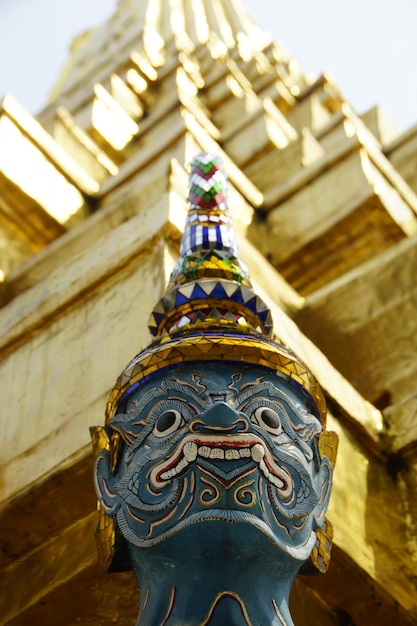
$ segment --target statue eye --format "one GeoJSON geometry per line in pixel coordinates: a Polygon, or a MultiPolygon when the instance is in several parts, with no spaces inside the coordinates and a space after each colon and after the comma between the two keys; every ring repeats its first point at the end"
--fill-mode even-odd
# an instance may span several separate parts
{"type": "Polygon", "coordinates": [[[180,426],[182,421],[182,415],[178,410],[174,409],[170,409],[163,412],[158,418],[154,426],[153,431],[154,435],[158,437],[164,437],[171,434],[177,430],[180,426]]]}
{"type": "Polygon", "coordinates": [[[277,413],[272,409],[268,407],[258,407],[253,414],[258,425],[266,430],[270,433],[274,435],[279,435],[282,431],[281,421],[277,413]]]}

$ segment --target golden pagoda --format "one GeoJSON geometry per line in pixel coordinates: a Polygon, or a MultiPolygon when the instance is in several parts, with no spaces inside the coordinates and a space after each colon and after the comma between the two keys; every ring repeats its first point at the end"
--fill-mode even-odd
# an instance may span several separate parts
{"type": "Polygon", "coordinates": [[[186,211],[188,164],[200,151],[219,154],[229,178],[229,203],[241,255],[257,292],[268,306],[281,341],[300,356],[324,391],[328,408],[328,427],[339,435],[340,443],[328,518],[334,526],[332,561],[325,577],[299,577],[293,592],[291,609],[296,626],[384,626],[417,624],[417,329],[415,276],[417,271],[417,126],[400,134],[378,107],[359,117],[326,74],[311,83],[295,60],[245,13],[243,0],[119,0],[117,11],[103,26],[79,36],[48,104],[35,119],[9,94],[2,99],[0,111],[0,371],[2,386],[0,497],[1,562],[0,625],[21,626],[37,624],[127,626],[134,622],[137,605],[136,582],[130,572],[107,575],[98,567],[94,534],[97,522],[89,425],[102,422],[107,399],[116,377],[133,355],[149,343],[148,314],[161,297],[178,258],[186,211]]]}

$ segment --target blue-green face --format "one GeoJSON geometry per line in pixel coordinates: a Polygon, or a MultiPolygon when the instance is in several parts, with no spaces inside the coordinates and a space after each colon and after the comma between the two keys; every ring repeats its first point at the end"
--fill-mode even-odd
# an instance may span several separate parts
{"type": "Polygon", "coordinates": [[[320,460],[317,449],[317,438],[322,429],[319,420],[312,415],[302,394],[285,381],[262,369],[228,364],[202,364],[180,367],[143,385],[128,401],[125,412],[117,414],[111,421],[112,428],[120,434],[124,443],[115,473],[110,472],[105,451],[100,455],[97,464],[97,485],[105,511],[116,516],[119,528],[127,541],[139,547],[147,548],[166,540],[188,527],[198,524],[204,533],[204,526],[211,520],[248,524],[263,533],[280,550],[300,561],[307,560],[314,542],[314,530],[323,520],[330,490],[331,467],[327,460],[320,460]]]}

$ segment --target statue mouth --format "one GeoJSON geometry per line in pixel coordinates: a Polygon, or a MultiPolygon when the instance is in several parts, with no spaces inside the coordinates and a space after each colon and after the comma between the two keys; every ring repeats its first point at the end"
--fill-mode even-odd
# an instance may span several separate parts
{"type": "Polygon", "coordinates": [[[293,494],[293,481],[288,471],[276,463],[271,453],[263,440],[255,434],[225,435],[190,434],[183,439],[170,457],[154,467],[149,475],[153,486],[158,489],[165,486],[173,479],[178,477],[185,472],[192,463],[197,462],[199,457],[209,460],[211,463],[245,461],[252,460],[259,468],[264,477],[276,488],[283,498],[288,499],[293,494]]]}

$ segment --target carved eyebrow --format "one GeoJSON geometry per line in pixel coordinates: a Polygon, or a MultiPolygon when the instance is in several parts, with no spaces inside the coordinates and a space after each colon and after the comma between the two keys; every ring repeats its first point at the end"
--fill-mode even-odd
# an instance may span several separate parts
{"type": "Polygon", "coordinates": [[[285,415],[285,422],[288,422],[291,427],[293,432],[290,437],[294,443],[301,447],[307,459],[311,460],[313,453],[306,443],[312,440],[315,434],[317,434],[321,429],[319,420],[310,413],[302,404],[295,401],[283,391],[276,388],[270,381],[264,381],[252,386],[239,395],[237,399],[240,407],[245,403],[260,395],[261,392],[267,392],[268,399],[284,401],[296,416],[302,410],[302,418],[303,422],[300,424],[295,424],[289,413],[280,405],[285,415]]]}
{"type": "Polygon", "coordinates": [[[128,445],[132,445],[138,438],[141,431],[134,427],[140,426],[143,428],[144,424],[137,420],[137,419],[147,405],[151,402],[164,395],[166,395],[158,388],[154,389],[148,390],[138,402],[133,401],[133,408],[131,408],[125,413],[117,413],[111,418],[110,423],[111,427],[121,435],[123,439],[128,445]]]}
{"type": "Polygon", "coordinates": [[[128,409],[127,413],[124,416],[125,420],[121,420],[126,422],[138,417],[147,406],[153,401],[163,396],[167,394],[159,387],[148,390],[145,392],[141,398],[137,401],[133,400],[133,407],[128,409]]]}
{"type": "Polygon", "coordinates": [[[250,399],[258,395],[263,391],[267,391],[267,395],[272,398],[276,398],[286,402],[294,412],[295,411],[299,410],[299,405],[293,401],[291,397],[281,390],[276,388],[272,383],[267,381],[257,383],[244,391],[237,396],[236,401],[239,406],[241,406],[250,399]]]}
{"type": "Polygon", "coordinates": [[[169,399],[169,391],[175,391],[183,396],[187,396],[195,402],[201,409],[205,408],[207,402],[194,390],[190,384],[180,379],[164,380],[159,387],[151,389],[145,392],[141,398],[133,403],[133,407],[129,408],[126,414],[119,413],[112,418],[111,422],[116,422],[120,425],[124,425],[129,423],[138,418],[151,402],[164,397],[169,399]]]}
{"type": "Polygon", "coordinates": [[[206,408],[208,403],[208,398],[203,396],[190,383],[180,379],[169,379],[162,382],[161,389],[172,390],[178,392],[183,396],[187,396],[195,402],[202,409],[206,408]]]}

